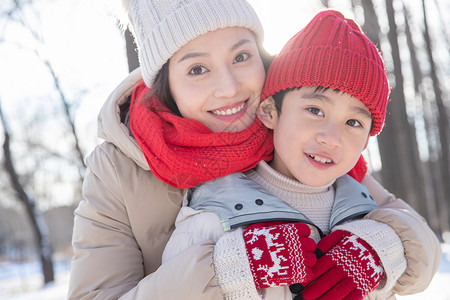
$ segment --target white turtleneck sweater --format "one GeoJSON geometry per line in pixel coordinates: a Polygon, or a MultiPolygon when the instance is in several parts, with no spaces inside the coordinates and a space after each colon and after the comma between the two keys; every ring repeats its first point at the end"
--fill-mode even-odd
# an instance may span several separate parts
{"type": "Polygon", "coordinates": [[[283,175],[272,168],[265,161],[261,161],[255,169],[245,173],[248,177],[268,190],[273,195],[281,199],[294,208],[302,213],[307,217],[327,235],[330,231],[330,217],[335,195],[335,190],[333,184],[334,181],[322,186],[317,187],[313,187],[305,185],[296,180],[291,179],[283,175]]]}

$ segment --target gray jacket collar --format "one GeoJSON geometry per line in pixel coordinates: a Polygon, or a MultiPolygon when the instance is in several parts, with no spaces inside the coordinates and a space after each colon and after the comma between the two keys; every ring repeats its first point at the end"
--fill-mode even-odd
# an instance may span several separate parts
{"type": "MultiPolygon", "coordinates": [[[[303,222],[315,226],[323,236],[319,228],[303,214],[290,206],[282,200],[272,195],[262,186],[250,179],[244,173],[235,173],[202,184],[188,192],[187,199],[190,207],[196,210],[211,211],[218,215],[225,231],[244,225],[260,222],[280,221],[293,222],[303,222]]],[[[330,220],[330,228],[335,226],[349,219],[363,216],[377,207],[365,186],[359,183],[347,174],[335,180],[336,193],[330,220]]]]}

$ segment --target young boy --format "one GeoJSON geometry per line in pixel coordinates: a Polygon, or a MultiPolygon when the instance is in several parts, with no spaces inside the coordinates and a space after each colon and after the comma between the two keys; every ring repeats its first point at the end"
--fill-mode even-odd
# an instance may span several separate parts
{"type": "Polygon", "coordinates": [[[389,92],[389,88],[383,61],[377,49],[361,31],[359,26],[336,11],[324,11],[317,14],[309,24],[289,41],[270,66],[262,96],[265,100],[260,105],[258,116],[265,125],[274,130],[274,158],[270,163],[262,162],[255,169],[245,173],[234,174],[202,184],[189,192],[177,219],[177,226],[164,252],[163,261],[167,260],[192,244],[205,240],[216,241],[213,258],[218,282],[226,299],[291,299],[297,294],[296,299],[315,299],[323,295],[329,299],[362,299],[368,295],[382,299],[394,299],[393,288],[401,292],[402,288],[395,285],[407,266],[399,228],[389,226],[390,220],[379,221],[366,214],[378,208],[365,188],[346,174],[353,168],[367,145],[369,136],[377,135],[383,127],[389,92]]]}

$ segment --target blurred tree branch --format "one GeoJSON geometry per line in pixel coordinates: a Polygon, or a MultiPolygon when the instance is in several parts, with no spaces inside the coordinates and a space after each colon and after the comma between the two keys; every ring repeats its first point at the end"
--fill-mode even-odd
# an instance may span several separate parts
{"type": "Polygon", "coordinates": [[[3,150],[4,158],[4,165],[6,170],[9,175],[12,186],[17,196],[17,198],[25,207],[34,231],[41,261],[45,284],[54,281],[54,275],[52,257],[52,252],[47,227],[41,213],[36,207],[35,199],[32,193],[27,193],[20,180],[15,168],[10,148],[10,134],[7,122],[2,110],[1,99],[0,100],[0,119],[2,124],[4,136],[3,150]]]}

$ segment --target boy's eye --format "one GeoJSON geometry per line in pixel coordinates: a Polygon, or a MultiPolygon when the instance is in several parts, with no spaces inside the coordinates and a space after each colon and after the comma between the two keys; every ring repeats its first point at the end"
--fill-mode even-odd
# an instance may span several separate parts
{"type": "Polygon", "coordinates": [[[362,125],[359,121],[352,119],[350,120],[349,120],[345,123],[347,123],[347,125],[354,127],[362,127],[362,125]]]}
{"type": "Polygon", "coordinates": [[[242,62],[248,60],[248,59],[250,56],[250,54],[246,53],[241,53],[237,55],[234,60],[234,63],[242,62]]]}
{"type": "Polygon", "coordinates": [[[319,116],[323,116],[324,115],[321,109],[314,107],[309,107],[308,110],[309,111],[314,114],[319,116]]]}
{"type": "Polygon", "coordinates": [[[206,68],[202,66],[195,66],[189,70],[189,74],[192,75],[199,75],[207,72],[208,71],[207,68],[206,68]]]}

